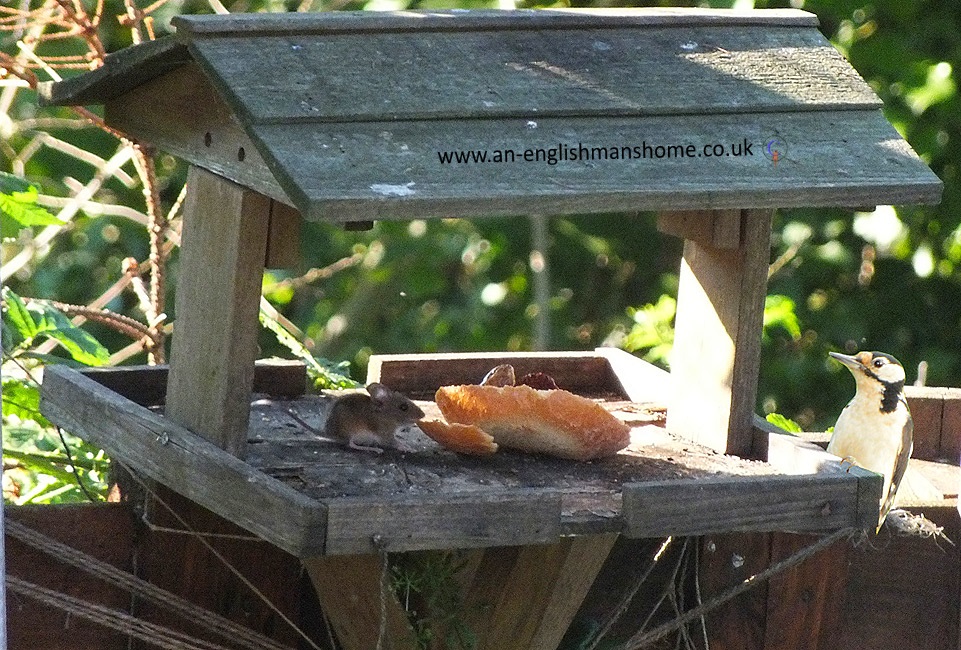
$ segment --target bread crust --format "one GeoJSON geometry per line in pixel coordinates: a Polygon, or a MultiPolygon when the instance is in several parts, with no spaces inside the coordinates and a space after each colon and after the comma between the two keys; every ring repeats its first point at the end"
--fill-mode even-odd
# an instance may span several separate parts
{"type": "Polygon", "coordinates": [[[454,423],[449,423],[439,420],[421,420],[418,424],[419,428],[429,437],[446,449],[462,454],[484,456],[496,453],[498,446],[492,436],[487,433],[477,426],[454,423]]]}
{"type": "Polygon", "coordinates": [[[474,425],[492,436],[497,444],[524,451],[544,454],[577,460],[589,460],[613,455],[630,444],[630,428],[595,402],[564,390],[537,390],[525,385],[500,387],[472,385],[443,386],[436,392],[435,401],[447,420],[453,424],[474,425]]]}

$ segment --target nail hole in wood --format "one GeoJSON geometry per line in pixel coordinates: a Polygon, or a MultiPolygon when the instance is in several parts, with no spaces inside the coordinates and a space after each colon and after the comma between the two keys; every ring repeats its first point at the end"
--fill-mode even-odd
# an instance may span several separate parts
{"type": "Polygon", "coordinates": [[[204,144],[206,147],[210,147],[212,142],[212,136],[210,132],[206,132],[204,136],[204,144]]]}
{"type": "Polygon", "coordinates": [[[238,154],[237,155],[238,161],[243,162],[245,158],[245,151],[244,147],[240,147],[238,150],[238,154]]]}

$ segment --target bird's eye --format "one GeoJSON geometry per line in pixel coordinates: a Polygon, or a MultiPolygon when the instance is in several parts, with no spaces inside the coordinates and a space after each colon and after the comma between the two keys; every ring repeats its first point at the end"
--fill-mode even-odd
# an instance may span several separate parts
{"type": "Polygon", "coordinates": [[[878,358],[873,361],[873,363],[874,367],[879,368],[885,365],[885,360],[882,358],[878,358]]]}

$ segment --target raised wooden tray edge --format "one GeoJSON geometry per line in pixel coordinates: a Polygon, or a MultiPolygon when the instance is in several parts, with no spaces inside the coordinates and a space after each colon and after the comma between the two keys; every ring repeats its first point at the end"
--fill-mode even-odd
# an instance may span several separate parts
{"type": "MultiPolygon", "coordinates": [[[[373,540],[378,535],[390,550],[416,550],[450,541],[462,547],[546,543],[566,535],[599,533],[595,521],[589,526],[565,514],[564,496],[547,490],[525,489],[457,496],[438,495],[436,507],[425,507],[423,497],[391,499],[375,508],[360,498],[312,499],[117,393],[117,389],[136,394],[138,387],[112,381],[113,390],[100,384],[112,371],[81,371],[49,366],[43,387],[41,411],[55,422],[108,450],[115,458],[298,557],[375,551],[373,540]],[[450,517],[432,517],[431,522],[445,524],[426,535],[418,535],[426,523],[417,524],[421,512],[446,512],[449,503],[450,517]],[[477,515],[493,508],[490,522],[481,523],[477,515]]],[[[754,434],[770,436],[771,465],[785,476],[746,477],[736,476],[624,483],[621,512],[610,517],[603,531],[648,537],[730,531],[825,530],[854,525],[867,529],[876,523],[881,479],[871,472],[839,470],[836,459],[802,439],[777,433],[758,417],[754,434]],[[752,490],[762,499],[744,499],[745,490],[752,490]]],[[[643,385],[668,386],[669,374],[619,350],[606,350],[569,355],[610,359],[612,372],[630,397],[644,399],[643,385]]],[[[146,380],[152,386],[164,369],[116,369],[118,375],[146,380]]],[[[280,370],[283,375],[302,371],[295,363],[280,370]]]]}
{"type": "MultiPolygon", "coordinates": [[[[653,537],[671,534],[699,534],[718,531],[718,527],[741,532],[806,531],[828,530],[851,526],[867,529],[876,525],[883,477],[860,468],[841,469],[836,459],[819,447],[787,433],[755,415],[753,435],[766,438],[767,463],[785,476],[703,478],[630,483],[624,484],[620,531],[631,537],[653,537]],[[757,504],[744,501],[745,489],[764,497],[757,504]]],[[[450,383],[477,382],[486,370],[500,363],[516,363],[526,371],[538,369],[538,364],[566,361],[576,367],[555,378],[563,388],[565,381],[594,382],[632,401],[666,403],[672,381],[671,374],[619,348],[601,347],[589,352],[516,352],[374,355],[369,362],[368,382],[385,380],[393,388],[403,391],[411,388],[409,368],[429,363],[429,371],[417,377],[416,390],[450,383]]]]}
{"type": "Polygon", "coordinates": [[[44,371],[40,409],[43,415],[72,433],[107,450],[113,457],[133,470],[159,482],[206,508],[298,557],[323,554],[327,519],[325,507],[275,479],[257,470],[186,429],[107,388],[79,371],[63,366],[47,366],[44,371]]]}

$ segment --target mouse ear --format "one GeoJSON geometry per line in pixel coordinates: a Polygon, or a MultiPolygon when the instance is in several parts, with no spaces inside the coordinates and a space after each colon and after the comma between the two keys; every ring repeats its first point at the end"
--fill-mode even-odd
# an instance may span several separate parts
{"type": "Polygon", "coordinates": [[[377,401],[384,401],[388,398],[392,391],[384,385],[380,383],[375,382],[368,385],[366,388],[371,398],[377,401]]]}

